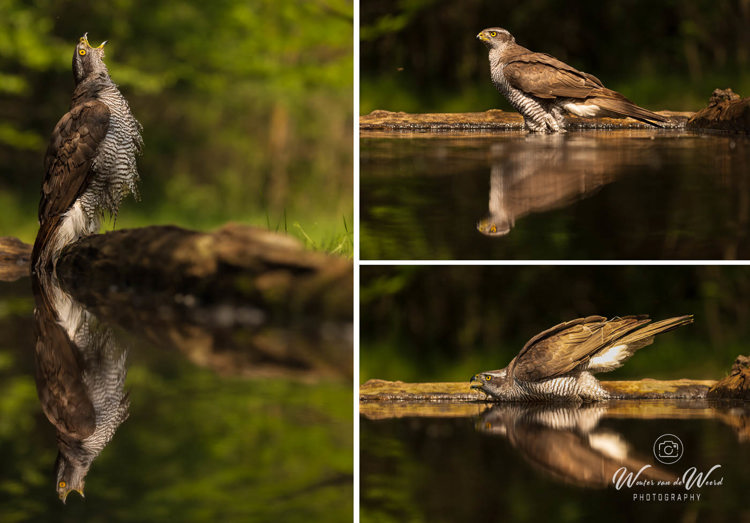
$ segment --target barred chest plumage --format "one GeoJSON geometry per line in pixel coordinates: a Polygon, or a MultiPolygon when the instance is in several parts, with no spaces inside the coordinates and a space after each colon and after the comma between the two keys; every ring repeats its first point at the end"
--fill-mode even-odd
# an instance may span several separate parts
{"type": "Polygon", "coordinates": [[[491,78],[494,85],[506,98],[515,109],[526,118],[535,119],[547,114],[548,111],[544,104],[538,100],[525,94],[521,91],[510,86],[505,76],[504,69],[505,64],[502,59],[498,50],[492,49],[489,54],[491,65],[491,78]]]}
{"type": "Polygon", "coordinates": [[[581,372],[580,374],[563,376],[539,382],[522,382],[516,381],[515,383],[523,399],[542,400],[565,398],[577,398],[588,401],[608,399],[609,395],[600,385],[596,379],[588,372],[581,372]]]}
{"type": "Polygon", "coordinates": [[[88,218],[94,220],[98,211],[106,211],[116,216],[119,204],[123,197],[130,193],[138,198],[137,185],[139,178],[136,161],[142,147],[141,126],[131,113],[128,103],[112,82],[99,91],[97,98],[110,109],[110,121],[108,131],[97,151],[97,155],[92,164],[92,168],[96,174],[89,188],[81,197],[82,206],[88,218]]]}

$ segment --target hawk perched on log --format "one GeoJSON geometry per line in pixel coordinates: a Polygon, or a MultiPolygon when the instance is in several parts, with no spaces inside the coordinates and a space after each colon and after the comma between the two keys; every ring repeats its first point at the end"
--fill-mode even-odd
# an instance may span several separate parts
{"type": "Polygon", "coordinates": [[[471,388],[481,390],[500,401],[597,401],[607,399],[609,395],[594,377],[592,373],[607,372],[618,368],[638,350],[652,343],[654,336],[693,322],[693,315],[670,318],[652,323],[647,315],[618,317],[610,320],[600,316],[591,316],[562,323],[535,336],[525,344],[519,353],[506,368],[476,374],[471,381],[471,388]]]}
{"type": "Polygon", "coordinates": [[[54,128],[44,161],[45,172],[39,209],[40,228],[33,248],[32,263],[35,268],[53,263],[61,250],[81,237],[98,232],[100,225],[100,216],[104,211],[116,216],[121,199],[131,191],[137,196],[138,177],[136,158],[142,149],[141,126],[133,116],[127,102],[111,79],[107,68],[103,61],[105,42],[97,47],[91,47],[85,33],[75,48],[72,64],[75,84],[70,111],[63,116],[54,128]]]}
{"type": "Polygon", "coordinates": [[[583,117],[604,116],[627,117],[658,127],[669,119],[638,106],[619,93],[606,88],[599,79],[592,75],[578,70],[547,54],[533,52],[515,43],[515,39],[507,30],[500,28],[487,28],[476,36],[488,47],[492,82],[517,111],[523,115],[526,128],[533,132],[565,132],[564,111],[583,117]]]}

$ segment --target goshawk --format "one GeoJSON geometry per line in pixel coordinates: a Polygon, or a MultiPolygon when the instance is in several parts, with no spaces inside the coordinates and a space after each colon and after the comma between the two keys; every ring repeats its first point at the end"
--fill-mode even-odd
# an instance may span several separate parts
{"type": "Polygon", "coordinates": [[[594,377],[594,373],[611,371],[618,368],[638,350],[652,343],[655,335],[662,333],[693,322],[693,315],[679,316],[651,323],[647,315],[640,315],[607,319],[601,316],[590,316],[559,324],[531,338],[506,368],[475,374],[471,381],[471,388],[481,390],[499,401],[597,401],[609,398],[609,394],[594,377]]]}
{"type": "Polygon", "coordinates": [[[526,129],[533,132],[565,132],[564,111],[583,117],[604,116],[629,117],[657,127],[668,119],[660,115],[637,106],[621,94],[605,87],[599,79],[592,75],[578,70],[547,54],[533,52],[515,43],[515,39],[507,30],[500,28],[487,28],[476,36],[488,47],[492,82],[517,111],[523,115],[526,129]]]}
{"type": "Polygon", "coordinates": [[[62,117],[53,130],[44,161],[45,172],[39,209],[40,228],[35,243],[32,256],[32,265],[35,269],[52,263],[64,247],[82,237],[98,232],[100,225],[100,213],[107,212],[116,215],[121,199],[128,193],[137,194],[138,171],[135,159],[142,149],[141,126],[133,116],[127,102],[111,79],[107,68],[103,61],[105,42],[97,47],[91,47],[85,33],[76,46],[72,65],[75,84],[70,110],[62,117]]]}

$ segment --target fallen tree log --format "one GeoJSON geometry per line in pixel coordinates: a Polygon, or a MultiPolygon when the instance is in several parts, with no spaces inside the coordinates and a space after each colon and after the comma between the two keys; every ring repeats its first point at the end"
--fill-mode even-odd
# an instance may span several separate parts
{"type": "MultiPolygon", "coordinates": [[[[360,116],[360,131],[380,130],[403,131],[439,131],[492,130],[524,130],[523,117],[518,113],[493,109],[484,112],[462,113],[427,113],[419,114],[376,110],[367,115],[360,116]]],[[[653,126],[628,118],[581,118],[571,116],[566,118],[568,129],[654,129],[653,126]]],[[[678,129],[683,128],[688,119],[693,113],[686,112],[661,111],[658,113],[671,119],[664,127],[678,129]]]]}
{"type": "Polygon", "coordinates": [[[29,275],[32,246],[14,237],[0,237],[0,281],[14,281],[29,275]]]}
{"type": "Polygon", "coordinates": [[[750,357],[739,355],[734,362],[729,375],[723,378],[710,388],[708,392],[708,397],[714,399],[739,399],[750,400],[750,357]]]}
{"type": "MultiPolygon", "coordinates": [[[[360,386],[360,402],[485,402],[490,403],[494,401],[482,392],[471,388],[469,382],[421,383],[407,383],[399,381],[370,380],[360,386]]],[[[601,381],[601,385],[615,399],[705,399],[709,388],[717,382],[713,380],[694,380],[688,379],[666,380],[643,379],[636,381],[601,381]]]]}
{"type": "MultiPolygon", "coordinates": [[[[132,335],[164,348],[181,350],[193,363],[211,368],[221,374],[248,377],[292,376],[311,380],[331,376],[350,378],[353,370],[352,290],[353,273],[351,260],[307,250],[294,238],[252,227],[230,224],[212,232],[198,232],[171,226],[156,226],[117,231],[85,238],[67,247],[61,254],[56,267],[60,286],[102,322],[119,326],[132,335]]],[[[3,238],[0,242],[0,277],[11,280],[29,275],[31,246],[13,238],[3,238]]]]}
{"type": "Polygon", "coordinates": [[[57,274],[63,287],[75,298],[85,304],[114,289],[132,289],[140,293],[179,295],[189,301],[232,303],[255,306],[269,316],[284,322],[305,318],[309,320],[351,321],[353,297],[352,290],[352,261],[322,253],[309,251],[293,238],[256,228],[234,224],[229,224],[213,232],[197,232],[174,226],[156,226],[116,231],[84,238],[63,250],[56,266],[57,274]]]}
{"type": "Polygon", "coordinates": [[[102,320],[118,325],[163,347],[174,347],[184,352],[194,362],[222,373],[244,376],[270,376],[289,373],[304,377],[331,375],[350,377],[352,372],[352,339],[353,270],[351,260],[307,250],[293,238],[252,227],[230,224],[212,232],[196,232],[172,226],[153,226],[90,236],[66,248],[57,262],[56,269],[61,286],[74,298],[102,320]]]}
{"type": "Polygon", "coordinates": [[[708,106],[694,114],[686,124],[686,128],[698,130],[712,130],[750,133],[750,97],[742,98],[730,89],[715,89],[710,98],[708,106]]]}
{"type": "MultiPolygon", "coordinates": [[[[634,381],[602,381],[601,384],[614,398],[601,404],[606,410],[606,417],[621,418],[685,419],[720,417],[736,429],[746,439],[748,432],[745,414],[739,416],[732,407],[735,403],[726,404],[719,401],[712,401],[719,396],[712,396],[707,392],[719,382],[712,380],[662,380],[645,379],[634,381]]],[[[506,408],[514,404],[505,402],[494,402],[483,393],[469,388],[469,382],[425,383],[406,383],[398,381],[370,380],[360,386],[360,413],[365,419],[377,420],[410,417],[453,418],[476,417],[494,408],[506,408]]],[[[540,405],[531,403],[521,405],[530,408],[540,405]]],[[[550,403],[545,407],[554,408],[556,404],[550,403]]],[[[559,407],[564,408],[570,404],[560,403],[559,407]]]]}

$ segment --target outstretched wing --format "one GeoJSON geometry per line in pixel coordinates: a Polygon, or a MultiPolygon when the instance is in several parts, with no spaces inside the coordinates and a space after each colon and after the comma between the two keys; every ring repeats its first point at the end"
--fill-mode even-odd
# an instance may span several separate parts
{"type": "Polygon", "coordinates": [[[639,328],[650,321],[647,315],[640,316],[628,316],[607,321],[603,316],[591,316],[562,323],[532,338],[523,348],[515,359],[511,372],[516,379],[524,381],[536,381],[558,377],[571,371],[580,365],[586,363],[592,356],[612,342],[639,328]]]}
{"type": "Polygon", "coordinates": [[[53,131],[44,162],[45,172],[39,209],[39,219],[42,224],[47,220],[66,211],[75,200],[84,192],[91,178],[91,166],[98,147],[104,138],[109,127],[110,112],[106,105],[97,101],[89,101],[73,108],[61,118],[53,131]]]}
{"type": "Polygon", "coordinates": [[[557,97],[574,98],[584,98],[590,95],[592,91],[604,88],[600,80],[594,76],[578,70],[547,54],[530,52],[513,57],[503,69],[504,74],[510,85],[526,93],[539,98],[552,99],[557,97]]]}

